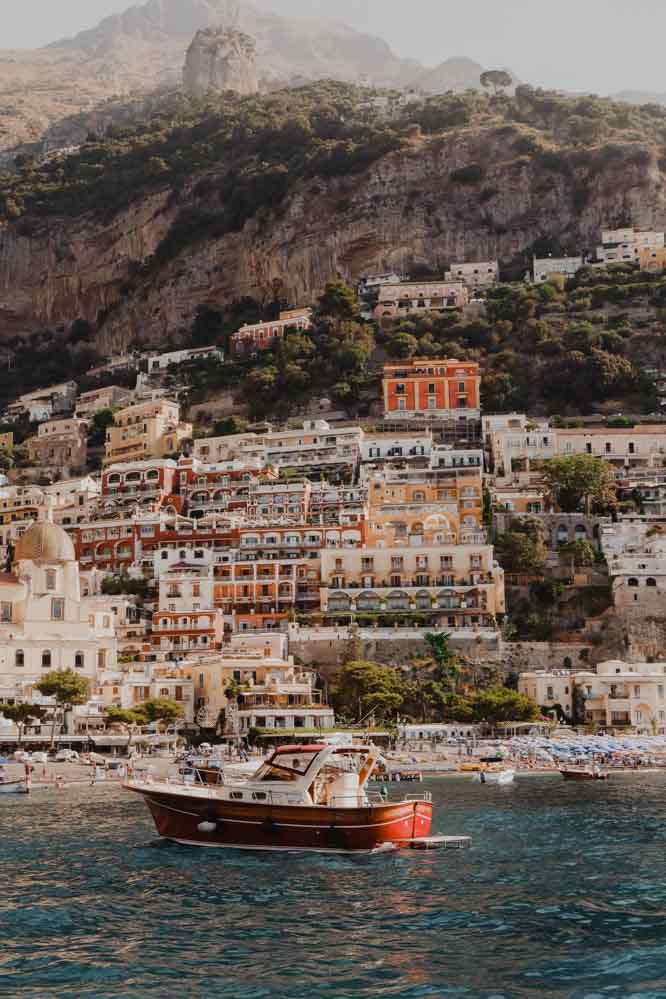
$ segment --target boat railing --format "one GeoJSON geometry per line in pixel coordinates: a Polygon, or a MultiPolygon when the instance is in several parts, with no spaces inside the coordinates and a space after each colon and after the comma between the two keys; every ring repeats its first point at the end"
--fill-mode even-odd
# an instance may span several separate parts
{"type": "MultiPolygon", "coordinates": [[[[379,791],[370,790],[365,792],[369,805],[396,804],[396,799],[391,800],[390,792],[386,793],[379,791]]],[[[423,793],[409,794],[405,795],[397,801],[401,802],[432,802],[432,796],[431,792],[421,792],[423,793]]]]}

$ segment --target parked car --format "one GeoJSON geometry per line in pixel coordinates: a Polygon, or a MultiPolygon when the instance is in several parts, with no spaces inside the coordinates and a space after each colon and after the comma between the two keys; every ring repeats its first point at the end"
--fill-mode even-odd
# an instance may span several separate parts
{"type": "Polygon", "coordinates": [[[28,752],[21,750],[16,750],[13,755],[14,760],[20,762],[28,762],[32,759],[28,752]]]}
{"type": "Polygon", "coordinates": [[[61,749],[56,753],[55,762],[78,762],[79,760],[78,752],[67,749],[61,749]]]}
{"type": "Polygon", "coordinates": [[[48,761],[48,756],[47,752],[39,751],[32,753],[31,762],[33,763],[46,764],[48,761]]]}

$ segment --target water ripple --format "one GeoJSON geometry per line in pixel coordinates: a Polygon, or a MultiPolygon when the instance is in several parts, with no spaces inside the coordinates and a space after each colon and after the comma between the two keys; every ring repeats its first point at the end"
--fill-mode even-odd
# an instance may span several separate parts
{"type": "Polygon", "coordinates": [[[473,850],[358,857],[253,854],[183,848],[160,842],[142,803],[111,788],[77,789],[0,802],[0,936],[0,995],[53,999],[70,996],[98,999],[161,999],[203,995],[217,999],[458,999],[609,999],[666,998],[666,876],[664,811],[666,788],[659,776],[642,776],[599,787],[572,787],[553,779],[527,778],[509,789],[446,781],[430,783],[436,802],[435,831],[472,835],[473,850]]]}

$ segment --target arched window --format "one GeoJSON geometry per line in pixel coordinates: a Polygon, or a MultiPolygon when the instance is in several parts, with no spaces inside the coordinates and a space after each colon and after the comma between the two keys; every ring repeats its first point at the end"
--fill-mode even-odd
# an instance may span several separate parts
{"type": "Polygon", "coordinates": [[[85,664],[84,653],[79,651],[75,653],[75,668],[79,669],[83,669],[85,664]]]}
{"type": "Polygon", "coordinates": [[[52,664],[52,658],[50,650],[44,650],[42,653],[42,658],[41,660],[42,668],[50,668],[52,664]]]}
{"type": "Polygon", "coordinates": [[[21,668],[25,666],[25,654],[23,650],[17,650],[15,654],[15,667],[21,668]]]}
{"type": "Polygon", "coordinates": [[[161,688],[160,691],[160,696],[163,697],[168,697],[169,695],[169,689],[167,688],[161,688]]]}
{"type": "Polygon", "coordinates": [[[161,553],[161,559],[164,560],[168,559],[168,552],[167,550],[163,550],[161,553]]]}
{"type": "Polygon", "coordinates": [[[638,579],[632,577],[628,579],[627,585],[630,587],[638,587],[639,585],[638,579]]]}
{"type": "Polygon", "coordinates": [[[647,578],[646,581],[646,586],[649,587],[656,587],[657,583],[656,579],[652,578],[647,578]]]}

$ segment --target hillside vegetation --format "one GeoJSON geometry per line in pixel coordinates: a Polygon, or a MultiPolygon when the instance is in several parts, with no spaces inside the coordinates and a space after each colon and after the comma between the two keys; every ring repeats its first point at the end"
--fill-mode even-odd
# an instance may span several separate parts
{"type": "Polygon", "coordinates": [[[599,410],[651,411],[658,405],[644,366],[666,367],[664,324],[665,281],[627,269],[583,270],[575,281],[532,288],[521,283],[532,256],[592,249],[602,224],[660,223],[666,148],[666,109],[650,105],[636,108],[599,99],[570,99],[520,86],[515,95],[447,94],[404,106],[397,95],[329,81],[246,99],[223,94],[199,102],[174,93],[152,104],[150,114],[129,125],[113,125],[68,155],[20,159],[17,170],[0,175],[0,210],[7,238],[0,276],[7,295],[6,311],[32,302],[33,314],[17,312],[14,328],[33,332],[5,342],[15,356],[13,370],[0,378],[1,397],[73,373],[80,375],[106,351],[101,345],[108,328],[120,350],[139,344],[221,343],[242,319],[272,318],[279,306],[315,301],[343,261],[350,281],[370,266],[388,268],[396,251],[418,277],[441,275],[464,235],[468,253],[500,254],[505,284],[489,292],[484,319],[434,315],[404,319],[382,330],[348,315],[332,324],[324,311],[313,333],[291,337],[252,363],[202,371],[192,398],[203,403],[207,393],[233,387],[252,415],[296,414],[319,396],[362,416],[377,398],[377,376],[383,358],[443,354],[479,360],[484,367],[486,408],[576,415],[599,410]],[[125,246],[136,247],[134,211],[159,191],[158,217],[143,222],[147,249],[130,260],[125,246]],[[41,265],[21,268],[18,288],[10,247],[19,261],[40,259],[41,265]],[[32,362],[35,346],[44,360],[40,375],[32,362]],[[629,207],[644,206],[640,219],[629,207]],[[118,217],[118,234],[108,227],[118,217]]]}
{"type": "MultiPolygon", "coordinates": [[[[89,211],[104,215],[118,210],[156,184],[172,186],[175,196],[194,175],[205,172],[204,191],[214,194],[219,203],[233,201],[220,225],[237,228],[261,206],[278,204],[297,179],[343,175],[360,171],[414,137],[415,125],[434,142],[438,135],[473,126],[491,131],[501,127],[505,137],[515,132],[516,169],[527,160],[535,160],[549,173],[580,174],[575,187],[581,207],[593,178],[609,165],[647,165],[655,153],[666,162],[666,108],[654,105],[632,107],[606,100],[587,98],[575,100],[523,86],[517,89],[515,97],[447,94],[400,108],[395,94],[388,113],[372,106],[378,92],[326,80],[309,86],[245,98],[218,94],[200,102],[181,93],[165,96],[149,118],[132,126],[111,126],[103,137],[92,133],[76,152],[44,158],[20,157],[16,171],[0,173],[0,209],[7,219],[25,215],[76,215],[89,211]]],[[[485,171],[482,164],[471,164],[453,180],[470,185],[482,184],[485,171]]],[[[491,201],[494,192],[481,188],[479,197],[491,201]]]]}

